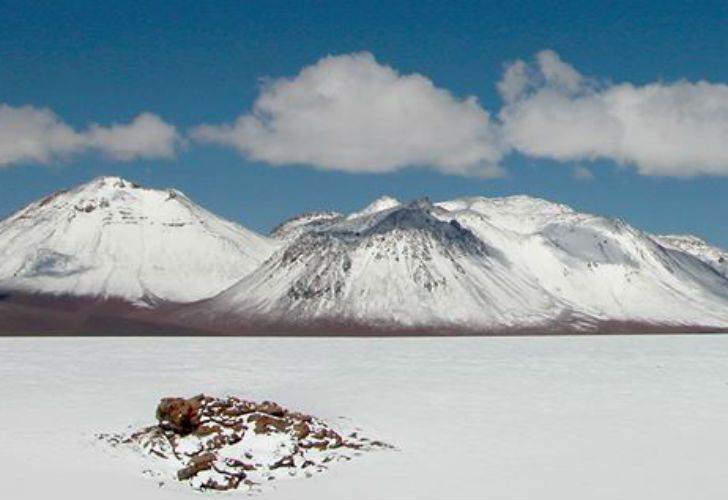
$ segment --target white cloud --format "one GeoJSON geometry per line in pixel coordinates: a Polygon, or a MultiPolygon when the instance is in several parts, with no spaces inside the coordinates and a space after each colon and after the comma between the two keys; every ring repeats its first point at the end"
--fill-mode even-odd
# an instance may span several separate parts
{"type": "MultiPolygon", "coordinates": [[[[504,155],[514,150],[527,156],[573,163],[604,159],[635,166],[639,174],[657,176],[728,175],[728,85],[698,81],[656,82],[643,85],[601,82],[583,75],[552,51],[542,51],[530,62],[519,60],[508,65],[497,87],[504,101],[495,121],[474,97],[458,98],[420,74],[401,74],[391,67],[378,63],[369,52],[325,57],[292,77],[270,81],[262,88],[252,110],[228,124],[200,125],[189,133],[195,140],[233,147],[246,157],[273,165],[304,164],[322,169],[352,172],[389,172],[412,166],[429,167],[448,174],[490,177],[502,174],[498,165],[504,155]]],[[[176,128],[152,113],[142,113],[128,123],[96,124],[77,130],[46,108],[16,107],[0,104],[0,168],[21,163],[49,163],[92,151],[117,161],[174,157],[181,141],[176,128]]],[[[574,168],[574,178],[587,179],[592,173],[584,165],[574,168]]]]}
{"type": "Polygon", "coordinates": [[[557,54],[550,50],[546,50],[539,52],[536,56],[540,72],[544,79],[545,83],[551,86],[562,89],[567,92],[573,93],[580,90],[585,81],[583,77],[571,66],[563,62],[557,54]]]}
{"type": "Polygon", "coordinates": [[[89,151],[99,152],[115,160],[126,161],[138,158],[169,158],[174,156],[179,140],[175,127],[166,123],[157,116],[149,113],[143,113],[127,124],[116,124],[106,127],[94,123],[85,131],[79,132],[64,122],[49,109],[28,106],[14,107],[2,104],[0,108],[0,167],[23,163],[47,163],[89,151]]]}
{"type": "Polygon", "coordinates": [[[89,147],[100,151],[112,158],[121,161],[127,161],[137,158],[174,158],[179,141],[175,127],[165,122],[159,117],[150,113],[141,113],[130,124],[116,124],[106,127],[93,124],[85,134],[87,142],[89,147]]]}
{"type": "Polygon", "coordinates": [[[519,60],[507,65],[504,71],[504,74],[500,82],[498,82],[497,87],[504,100],[508,102],[512,101],[521,95],[528,86],[532,77],[528,76],[529,66],[523,61],[519,60]]]}
{"type": "Polygon", "coordinates": [[[65,156],[75,151],[80,147],[81,139],[73,129],[59,120],[50,110],[34,108],[29,106],[16,108],[5,105],[0,105],[0,162],[2,166],[23,162],[46,163],[56,156],[65,156]]]}
{"type": "Polygon", "coordinates": [[[352,172],[387,172],[410,166],[428,166],[447,173],[493,176],[501,172],[496,165],[502,154],[496,126],[474,96],[460,100],[419,74],[402,75],[390,67],[379,64],[369,52],[347,55],[325,57],[312,66],[305,67],[293,79],[278,79],[264,86],[251,112],[241,116],[232,124],[199,126],[190,133],[196,140],[231,146],[252,159],[275,165],[288,164],[305,164],[324,169],[352,172]]]}
{"type": "Polygon", "coordinates": [[[565,161],[608,159],[623,164],[634,164],[641,174],[661,176],[728,175],[728,85],[700,82],[653,83],[641,86],[626,83],[601,85],[585,78],[551,51],[539,53],[533,65],[518,61],[507,68],[498,87],[505,102],[499,116],[502,123],[503,136],[510,146],[526,155],[565,161]]]}

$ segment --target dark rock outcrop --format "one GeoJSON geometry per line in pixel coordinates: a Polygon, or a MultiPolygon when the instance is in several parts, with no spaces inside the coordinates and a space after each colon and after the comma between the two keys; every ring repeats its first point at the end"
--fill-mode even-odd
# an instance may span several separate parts
{"type": "Polygon", "coordinates": [[[157,408],[156,417],[161,428],[181,434],[188,434],[197,430],[200,424],[200,416],[201,404],[205,397],[200,395],[195,397],[187,399],[181,398],[165,398],[161,400],[157,408]]]}

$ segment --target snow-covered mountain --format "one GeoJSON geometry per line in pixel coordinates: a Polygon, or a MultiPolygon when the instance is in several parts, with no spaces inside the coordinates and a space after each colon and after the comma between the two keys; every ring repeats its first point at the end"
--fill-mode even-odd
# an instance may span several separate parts
{"type": "MultiPolygon", "coordinates": [[[[0,289],[36,292],[43,298],[54,295],[116,299],[147,306],[147,313],[124,312],[123,320],[143,321],[147,332],[162,321],[197,330],[241,332],[269,331],[326,333],[327,329],[351,332],[460,332],[464,333],[647,330],[728,330],[728,253],[691,236],[658,236],[642,232],[621,220],[580,213],[564,205],[525,196],[498,198],[471,197],[436,203],[424,198],[406,203],[386,196],[353,213],[321,212],[301,215],[281,224],[266,238],[215,216],[196,205],[176,190],[147,190],[117,177],[103,177],[69,191],[57,193],[33,204],[0,222],[0,289]],[[162,310],[152,306],[169,302],[186,304],[162,310]]],[[[48,306],[41,300],[7,305],[22,319],[48,306]]],[[[73,305],[97,318],[111,308],[83,309],[83,305],[73,305]]],[[[56,312],[74,315],[56,304],[56,312]]]]}
{"type": "Polygon", "coordinates": [[[146,189],[118,177],[102,177],[71,190],[56,193],[30,205],[0,222],[0,288],[58,295],[87,296],[98,298],[119,298],[132,302],[150,305],[162,302],[190,302],[209,297],[225,289],[256,268],[276,249],[278,243],[216,216],[198,206],[179,191],[146,189]]]}
{"type": "Polygon", "coordinates": [[[659,235],[656,239],[663,246],[690,254],[696,257],[723,275],[728,277],[728,252],[718,247],[712,246],[705,241],[697,237],[690,235],[659,235]]]}
{"type": "Polygon", "coordinates": [[[537,285],[512,272],[506,255],[483,241],[455,221],[445,221],[433,215],[433,206],[427,199],[374,212],[365,210],[355,217],[340,216],[322,224],[320,220],[238,284],[203,305],[209,315],[220,317],[232,316],[291,321],[305,323],[315,320],[341,321],[362,324],[441,327],[467,324],[530,325],[543,323],[552,309],[565,309],[558,299],[548,295],[537,285]]]}
{"type": "Polygon", "coordinates": [[[660,238],[638,230],[621,220],[576,212],[566,206],[528,197],[515,196],[495,199],[477,198],[451,201],[439,204],[447,216],[457,220],[485,241],[489,241],[510,257],[514,272],[531,278],[551,295],[558,297],[580,313],[595,322],[627,322],[681,325],[728,326],[728,278],[717,273],[695,254],[664,243],[660,238]]]}
{"type": "Polygon", "coordinates": [[[728,328],[728,279],[697,253],[638,230],[621,221],[577,212],[566,206],[524,196],[503,198],[467,198],[434,204],[425,199],[403,204],[389,197],[378,200],[362,210],[348,215],[332,213],[310,214],[284,223],[272,234],[285,245],[259,268],[216,297],[192,306],[190,315],[207,322],[223,321],[232,326],[239,321],[296,325],[319,324],[368,325],[373,328],[446,329],[469,331],[514,331],[544,328],[578,330],[601,329],[607,325],[700,326],[708,328],[728,328]]]}

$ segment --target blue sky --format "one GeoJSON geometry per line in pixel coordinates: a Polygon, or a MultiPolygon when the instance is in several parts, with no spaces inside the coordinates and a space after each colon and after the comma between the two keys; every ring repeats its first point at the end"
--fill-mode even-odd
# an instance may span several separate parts
{"type": "MultiPolygon", "coordinates": [[[[618,146],[594,144],[591,137],[581,137],[555,151],[551,144],[573,138],[567,126],[562,135],[533,136],[529,123],[513,121],[516,138],[501,148],[495,160],[502,172],[501,177],[458,172],[450,168],[449,151],[416,151],[415,158],[435,158],[432,165],[386,167],[382,174],[332,160],[324,165],[297,165],[285,159],[301,153],[294,150],[274,166],[268,151],[242,152],[223,140],[189,141],[172,155],[158,149],[125,155],[104,139],[74,139],[72,152],[39,160],[21,156],[0,166],[0,214],[6,214],[50,191],[78,184],[98,175],[120,175],[152,187],[178,187],[207,208],[263,232],[295,213],[319,209],[354,210],[383,193],[406,199],[427,195],[437,200],[469,195],[529,194],[567,203],[581,210],[622,217],[641,228],[657,232],[692,232],[728,248],[728,169],[719,139],[725,136],[722,82],[728,82],[728,6],[723,2],[626,2],[622,3],[560,2],[315,2],[243,1],[239,2],[0,2],[3,24],[0,34],[0,102],[15,110],[23,106],[51,109],[63,124],[82,133],[94,122],[104,127],[132,122],[141,112],[152,113],[184,135],[201,124],[228,124],[250,111],[266,83],[296,76],[328,55],[346,57],[352,53],[371,52],[378,68],[391,67],[399,76],[420,75],[451,96],[443,113],[459,124],[464,100],[474,95],[499,130],[498,115],[505,103],[497,88],[507,64],[521,59],[540,79],[514,110],[533,111],[536,101],[528,99],[542,90],[560,92],[556,97],[568,104],[587,95],[586,104],[611,102],[617,84],[628,82],[639,89],[648,84],[665,86],[666,99],[650,103],[649,119],[671,116],[658,106],[679,101],[688,127],[708,115],[705,144],[694,138],[674,154],[640,136],[618,146]],[[585,78],[573,93],[560,75],[551,88],[547,69],[534,58],[547,49],[585,78]],[[710,81],[709,87],[675,88],[675,82],[710,81]],[[706,102],[719,105],[707,115],[692,113],[706,102]],[[575,168],[586,167],[593,179],[577,179],[575,168]],[[691,171],[685,161],[705,166],[691,171]]],[[[0,161],[4,132],[0,119],[0,161]]],[[[317,158],[326,158],[327,151],[311,153],[317,158]]]]}

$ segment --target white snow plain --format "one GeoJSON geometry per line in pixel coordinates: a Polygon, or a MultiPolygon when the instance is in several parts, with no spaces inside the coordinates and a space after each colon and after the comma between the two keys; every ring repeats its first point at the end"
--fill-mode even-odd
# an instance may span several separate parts
{"type": "MultiPolygon", "coordinates": [[[[270,399],[335,422],[342,416],[372,437],[393,443],[399,450],[370,453],[309,479],[275,481],[253,496],[260,499],[544,499],[573,500],[728,499],[728,336],[657,336],[371,339],[183,338],[8,338],[0,339],[0,471],[3,499],[200,499],[206,496],[168,479],[164,487],[143,472],[146,464],[133,455],[113,449],[94,439],[94,433],[123,431],[153,423],[156,403],[162,396],[189,396],[202,392],[212,395],[237,395],[256,400],[270,399]]],[[[210,497],[247,497],[240,491],[210,497]]]]}

